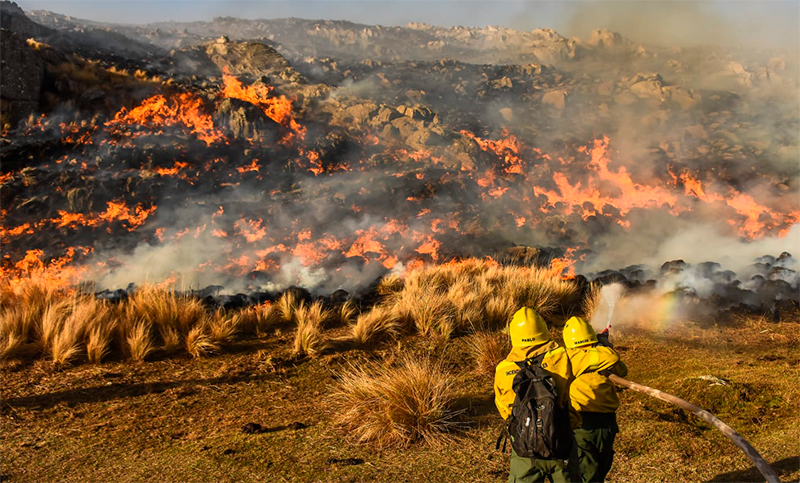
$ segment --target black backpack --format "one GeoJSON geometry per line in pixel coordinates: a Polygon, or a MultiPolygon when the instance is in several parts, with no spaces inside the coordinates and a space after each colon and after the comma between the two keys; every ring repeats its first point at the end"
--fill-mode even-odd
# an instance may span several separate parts
{"type": "Polygon", "coordinates": [[[520,369],[513,379],[512,388],[516,396],[511,413],[507,421],[507,433],[511,439],[512,447],[518,456],[522,457],[544,459],[569,459],[573,437],[570,423],[568,406],[559,405],[559,394],[552,375],[541,366],[545,353],[518,363],[520,369]]]}

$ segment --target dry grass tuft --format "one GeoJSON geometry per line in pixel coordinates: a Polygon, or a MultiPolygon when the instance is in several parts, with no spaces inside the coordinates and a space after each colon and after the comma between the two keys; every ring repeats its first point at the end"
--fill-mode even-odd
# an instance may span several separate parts
{"type": "Polygon", "coordinates": [[[333,313],[332,317],[335,321],[336,325],[342,326],[347,325],[353,322],[356,317],[358,313],[357,307],[353,302],[349,300],[338,306],[336,310],[333,313]]]}
{"type": "Polygon", "coordinates": [[[91,298],[83,305],[82,310],[75,310],[71,315],[72,323],[76,325],[83,325],[83,336],[88,362],[97,363],[110,354],[113,337],[117,327],[118,320],[107,303],[91,298]]]}
{"type": "Polygon", "coordinates": [[[495,330],[505,327],[513,313],[523,306],[532,307],[546,318],[552,316],[574,302],[577,295],[576,284],[554,275],[550,269],[534,267],[502,266],[494,262],[475,259],[468,259],[463,261],[425,267],[409,273],[397,290],[385,290],[388,295],[385,304],[402,325],[415,328],[422,335],[436,334],[446,337],[476,330],[495,330]]]}
{"type": "Polygon", "coordinates": [[[219,310],[207,319],[206,325],[208,329],[208,336],[213,343],[220,345],[228,344],[234,341],[240,331],[239,326],[242,320],[233,316],[226,315],[223,310],[219,310]]]}
{"type": "Polygon", "coordinates": [[[330,312],[324,309],[321,302],[318,301],[309,306],[302,305],[296,309],[294,315],[298,325],[294,340],[293,350],[295,354],[306,354],[312,356],[316,355],[325,350],[329,345],[329,341],[323,334],[323,327],[325,323],[331,316],[330,312]]]}
{"type": "Polygon", "coordinates": [[[295,316],[297,309],[305,305],[303,301],[298,301],[294,292],[288,291],[283,293],[276,303],[275,308],[276,314],[281,322],[290,323],[297,321],[295,316]]]}
{"type": "Polygon", "coordinates": [[[36,331],[41,342],[43,351],[47,354],[50,354],[56,337],[62,329],[64,320],[68,314],[71,299],[63,299],[46,307],[42,314],[40,322],[36,328],[36,331]]]}
{"type": "Polygon", "coordinates": [[[411,304],[409,314],[418,333],[428,336],[437,331],[443,335],[448,337],[456,330],[456,307],[446,294],[436,294],[434,293],[417,303],[411,304]]]}
{"type": "Polygon", "coordinates": [[[141,320],[130,327],[125,338],[127,345],[127,349],[130,356],[134,361],[144,361],[147,356],[155,350],[150,333],[152,324],[146,320],[141,320]]]}
{"type": "Polygon", "coordinates": [[[116,327],[116,321],[113,319],[105,324],[94,324],[89,331],[86,338],[86,348],[88,361],[92,363],[99,363],[110,354],[113,335],[116,327]]]}
{"type": "Polygon", "coordinates": [[[176,352],[181,348],[182,342],[182,336],[176,327],[171,326],[159,325],[157,329],[162,341],[161,349],[168,354],[176,352]]]}
{"type": "Polygon", "coordinates": [[[482,319],[481,328],[489,330],[505,327],[509,322],[514,313],[521,307],[510,297],[493,297],[488,299],[483,309],[484,318],[482,319]]]}
{"type": "Polygon", "coordinates": [[[395,274],[390,274],[392,275],[387,275],[381,278],[378,284],[377,291],[380,295],[389,295],[403,290],[404,282],[403,278],[395,274]]]}
{"type": "Polygon", "coordinates": [[[220,349],[219,345],[213,341],[209,335],[205,333],[204,327],[200,326],[196,326],[190,330],[186,338],[186,350],[193,357],[198,358],[210,354],[220,349]]]}
{"type": "MultiPolygon", "coordinates": [[[[110,317],[110,310],[106,304],[89,295],[72,295],[62,299],[46,308],[42,317],[39,331],[43,348],[53,361],[59,364],[66,364],[77,358],[90,335],[92,326],[106,326],[110,317]]],[[[96,356],[97,350],[104,351],[95,345],[102,342],[95,337],[92,348],[93,352],[92,357],[96,356]]]]}
{"type": "Polygon", "coordinates": [[[351,327],[351,335],[354,342],[358,345],[363,346],[367,346],[384,339],[397,337],[402,332],[402,325],[393,309],[384,305],[374,306],[371,311],[360,314],[357,318],[355,323],[351,327]]]}
{"type": "Polygon", "coordinates": [[[81,335],[80,328],[74,325],[64,324],[54,335],[48,349],[52,361],[58,364],[67,364],[73,359],[77,357],[80,351],[79,340],[81,335]]]}
{"type": "Polygon", "coordinates": [[[27,317],[23,307],[11,307],[5,309],[0,312],[0,358],[4,359],[11,358],[17,355],[20,350],[28,340],[31,334],[33,325],[27,317]]]}
{"type": "Polygon", "coordinates": [[[455,419],[459,412],[452,409],[457,395],[454,377],[444,371],[442,366],[427,359],[416,359],[406,355],[395,367],[380,367],[373,370],[355,367],[343,374],[338,387],[331,397],[335,412],[336,422],[347,430],[359,443],[370,443],[380,448],[393,447],[404,447],[416,442],[437,446],[449,439],[449,433],[459,427],[455,419]]]}
{"type": "Polygon", "coordinates": [[[281,317],[275,306],[267,302],[251,307],[244,308],[230,315],[231,322],[242,335],[260,335],[266,333],[266,331],[280,322],[281,317]]]}
{"type": "Polygon", "coordinates": [[[469,336],[467,343],[467,348],[475,363],[475,372],[482,374],[494,374],[497,364],[506,357],[510,349],[510,340],[508,336],[505,332],[477,332],[469,336]]]}
{"type": "Polygon", "coordinates": [[[177,330],[184,338],[197,324],[202,324],[206,317],[207,312],[205,307],[200,300],[182,295],[153,286],[144,286],[137,289],[135,293],[125,303],[126,318],[134,320],[146,319],[161,332],[162,327],[171,327],[177,330]]]}
{"type": "Polygon", "coordinates": [[[597,283],[591,283],[589,288],[582,302],[582,310],[585,320],[590,321],[593,315],[601,304],[601,285],[597,283]]]}

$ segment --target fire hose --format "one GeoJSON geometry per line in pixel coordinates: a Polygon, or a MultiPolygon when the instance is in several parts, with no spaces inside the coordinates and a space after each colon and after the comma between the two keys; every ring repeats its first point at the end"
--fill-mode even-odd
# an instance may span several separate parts
{"type": "Polygon", "coordinates": [[[612,374],[607,377],[616,384],[627,388],[673,404],[688,411],[712,425],[730,439],[738,446],[753,463],[764,477],[768,483],[780,483],[780,479],[769,464],[763,458],[752,445],[737,432],[713,414],[687,401],[656,389],[633,382],[612,374]]]}

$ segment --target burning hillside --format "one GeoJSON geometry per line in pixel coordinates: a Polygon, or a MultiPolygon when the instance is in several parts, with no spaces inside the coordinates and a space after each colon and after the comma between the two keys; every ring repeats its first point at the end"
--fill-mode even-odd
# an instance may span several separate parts
{"type": "MultiPolygon", "coordinates": [[[[463,61],[484,61],[500,52],[517,64],[479,65],[403,50],[403,41],[458,45],[459,33],[419,25],[391,30],[396,52],[361,58],[337,57],[336,47],[310,56],[313,37],[284,23],[265,24],[262,34],[224,29],[245,23],[215,23],[215,29],[190,31],[171,53],[143,27],[125,27],[112,34],[120,42],[131,36],[129,50],[111,48],[96,40],[114,32],[52,21],[52,15],[34,15],[56,31],[28,20],[22,10],[3,2],[2,224],[3,277],[10,280],[39,275],[57,284],[96,283],[97,289],[113,289],[147,281],[191,288],[219,285],[230,291],[278,291],[297,284],[319,294],[367,289],[381,276],[466,257],[492,257],[503,263],[538,263],[567,278],[584,276],[712,299],[723,308],[740,303],[752,308],[797,307],[797,262],[785,252],[799,244],[797,104],[798,76],[790,56],[744,54],[724,61],[714,52],[649,49],[603,31],[582,44],[551,33],[512,33],[486,51],[475,53],[478,40],[459,47],[463,61]],[[268,35],[281,41],[245,40],[268,35]],[[520,46],[538,46],[523,57],[520,46]]],[[[159,30],[159,38],[178,36],[180,25],[159,30]]]]}

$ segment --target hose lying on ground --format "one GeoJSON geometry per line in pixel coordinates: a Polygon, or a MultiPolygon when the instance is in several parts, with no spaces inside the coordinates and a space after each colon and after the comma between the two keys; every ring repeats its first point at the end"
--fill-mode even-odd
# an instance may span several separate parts
{"type": "Polygon", "coordinates": [[[753,446],[738,433],[713,414],[691,403],[672,395],[653,388],[636,383],[612,374],[608,376],[610,380],[619,385],[671,403],[684,409],[711,424],[736,444],[754,464],[764,477],[768,483],[781,483],[773,469],[761,456],[753,446]]]}

